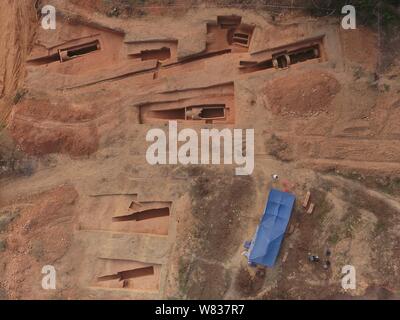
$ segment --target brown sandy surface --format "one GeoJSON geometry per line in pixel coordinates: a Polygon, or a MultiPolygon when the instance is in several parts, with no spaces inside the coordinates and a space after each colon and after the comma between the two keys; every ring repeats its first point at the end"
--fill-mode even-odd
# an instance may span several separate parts
{"type": "Polygon", "coordinates": [[[10,1],[0,12],[0,91],[0,298],[71,299],[237,298],[244,299],[397,298],[400,291],[400,217],[399,192],[400,188],[399,105],[400,84],[398,59],[391,58],[385,70],[378,70],[379,50],[376,32],[364,26],[355,32],[341,30],[337,19],[330,17],[311,18],[304,13],[230,8],[191,7],[159,8],[133,8],[125,1],[48,1],[58,9],[57,30],[45,31],[40,26],[35,7],[30,1],[10,1]],[[167,119],[177,119],[181,128],[255,128],[255,170],[251,176],[235,176],[233,166],[151,166],[146,161],[146,134],[150,128],[167,128],[167,119]],[[298,199],[275,267],[271,269],[250,268],[242,254],[244,241],[251,239],[259,222],[271,187],[293,192],[298,199]],[[188,119],[184,110],[204,105],[223,106],[224,119],[188,119]],[[349,263],[357,268],[357,290],[345,292],[341,287],[341,268],[349,263]],[[48,292],[40,287],[43,265],[54,265],[57,270],[57,290],[48,292]],[[300,51],[301,61],[287,67],[273,68],[271,60],[283,51],[300,51]],[[331,251],[331,268],[325,271],[320,264],[310,264],[306,257],[310,251],[323,257],[327,246],[331,251]],[[306,214],[300,203],[309,189],[315,209],[312,215],[306,214]],[[233,40],[239,33],[243,46],[233,40]],[[280,180],[272,181],[271,174],[279,174],[280,180]],[[61,61],[59,52],[65,52],[67,60],[61,61]]]}

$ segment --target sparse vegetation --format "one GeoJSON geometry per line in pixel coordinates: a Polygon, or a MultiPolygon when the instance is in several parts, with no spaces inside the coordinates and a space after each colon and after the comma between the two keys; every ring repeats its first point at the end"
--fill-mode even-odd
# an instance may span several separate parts
{"type": "Polygon", "coordinates": [[[247,220],[242,217],[252,207],[255,195],[254,182],[250,176],[237,176],[235,177],[222,175],[208,174],[203,170],[203,174],[195,178],[191,187],[192,211],[195,223],[192,231],[192,235],[195,240],[195,245],[192,249],[195,253],[208,259],[215,259],[219,261],[223,261],[231,256],[240,244],[240,237],[237,235],[247,226],[247,220]],[[222,246],[225,250],[220,250],[222,246]]]}
{"type": "Polygon", "coordinates": [[[28,176],[32,174],[34,170],[34,161],[25,157],[23,153],[18,149],[13,140],[8,133],[7,129],[2,129],[4,130],[0,130],[0,178],[15,175],[24,175],[28,176]]]}
{"type": "Polygon", "coordinates": [[[355,171],[343,170],[339,171],[334,169],[325,172],[333,173],[347,179],[360,182],[365,186],[376,190],[382,192],[393,195],[399,194],[400,190],[400,176],[395,174],[390,175],[365,174],[355,171]]]}
{"type": "Polygon", "coordinates": [[[362,67],[357,67],[354,69],[353,76],[355,80],[359,80],[361,78],[365,76],[365,73],[362,67]]]}
{"type": "Polygon", "coordinates": [[[190,266],[190,262],[185,258],[180,256],[178,264],[178,280],[179,290],[182,295],[186,295],[187,291],[187,285],[189,278],[189,274],[190,274],[189,270],[190,266]]]}
{"type": "Polygon", "coordinates": [[[106,11],[106,15],[110,17],[128,18],[134,16],[142,16],[146,15],[146,11],[144,7],[147,6],[156,6],[161,4],[157,1],[139,0],[103,0],[103,1],[107,8],[106,11]]]}
{"type": "Polygon", "coordinates": [[[181,241],[186,243],[186,253],[179,259],[178,274],[178,285],[180,294],[188,298],[203,299],[219,299],[223,297],[232,282],[230,272],[223,264],[231,258],[240,246],[243,233],[246,229],[248,220],[244,218],[253,205],[256,192],[253,179],[249,176],[243,177],[227,175],[219,175],[212,171],[197,167],[190,167],[187,174],[194,179],[191,184],[190,194],[192,199],[192,206],[193,224],[188,232],[181,241]]]}
{"type": "Polygon", "coordinates": [[[342,224],[343,234],[344,237],[348,238],[352,238],[355,231],[361,220],[361,214],[358,210],[358,209],[352,206],[350,206],[345,213],[341,220],[342,224]]]}
{"type": "Polygon", "coordinates": [[[353,238],[357,229],[360,225],[362,220],[362,216],[361,212],[351,205],[346,211],[340,220],[338,224],[333,225],[329,231],[329,235],[327,240],[330,245],[336,245],[340,241],[347,238],[353,238]]]}
{"type": "Polygon", "coordinates": [[[265,143],[268,154],[275,158],[275,159],[287,162],[292,161],[292,151],[290,145],[282,139],[274,134],[272,134],[272,135],[265,143]]]}
{"type": "Polygon", "coordinates": [[[221,265],[217,263],[208,262],[200,260],[194,259],[190,263],[180,260],[179,267],[179,277],[178,282],[181,296],[191,299],[221,299],[223,298],[231,283],[230,272],[221,265]]]}
{"type": "Polygon", "coordinates": [[[313,215],[314,219],[319,221],[319,223],[323,222],[323,221],[327,215],[333,208],[333,204],[327,198],[327,194],[325,191],[318,189],[314,188],[310,190],[312,195],[312,200],[316,205],[313,215]]]}
{"type": "Polygon", "coordinates": [[[382,86],[384,87],[384,91],[389,92],[391,87],[389,86],[391,85],[385,84],[382,86]]]}
{"type": "Polygon", "coordinates": [[[387,224],[380,220],[379,219],[375,226],[374,232],[374,236],[378,236],[383,232],[387,230],[387,224]]]}
{"type": "Polygon", "coordinates": [[[332,1],[330,0],[318,0],[316,2],[309,1],[305,1],[305,3],[309,3],[310,13],[316,16],[323,16],[329,14],[341,15],[342,8],[346,5],[354,5],[357,11],[357,17],[360,23],[367,25],[376,25],[379,18],[383,25],[388,27],[400,24],[400,15],[397,10],[399,3],[397,0],[339,0],[332,1]],[[319,5],[314,5],[317,2],[319,5]]]}
{"type": "Polygon", "coordinates": [[[20,102],[21,102],[21,101],[27,93],[27,91],[22,89],[23,90],[18,90],[15,95],[13,99],[13,104],[16,105],[20,102]]]}
{"type": "Polygon", "coordinates": [[[329,236],[328,239],[328,243],[331,245],[335,245],[341,240],[338,228],[335,228],[329,236]]]}
{"type": "Polygon", "coordinates": [[[6,246],[7,244],[5,239],[0,239],[0,253],[5,251],[6,250],[6,246]]]}
{"type": "Polygon", "coordinates": [[[247,297],[253,296],[259,293],[264,286],[265,278],[265,270],[259,269],[253,275],[249,272],[248,268],[241,267],[236,277],[235,285],[237,290],[242,294],[247,297]]]}
{"type": "Polygon", "coordinates": [[[389,228],[392,222],[392,219],[400,214],[400,211],[395,208],[383,199],[378,198],[371,195],[363,191],[358,189],[348,190],[344,195],[346,201],[352,204],[352,206],[358,209],[362,209],[368,211],[372,213],[377,217],[378,221],[379,229],[384,230],[389,228]]]}
{"type": "Polygon", "coordinates": [[[8,299],[8,296],[6,290],[1,287],[0,288],[0,300],[4,300],[8,299]]]}
{"type": "Polygon", "coordinates": [[[37,240],[38,241],[33,241],[32,245],[31,252],[30,252],[33,257],[38,261],[39,261],[43,258],[45,251],[43,245],[41,241],[37,240]]]}
{"type": "Polygon", "coordinates": [[[20,214],[19,210],[15,209],[16,210],[9,210],[2,212],[0,212],[0,233],[5,231],[10,223],[16,219],[19,215],[20,214]]]}

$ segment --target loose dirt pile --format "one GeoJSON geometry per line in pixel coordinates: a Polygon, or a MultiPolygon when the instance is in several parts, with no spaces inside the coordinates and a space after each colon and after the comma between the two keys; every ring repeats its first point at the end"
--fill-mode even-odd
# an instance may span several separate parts
{"type": "Polygon", "coordinates": [[[285,115],[293,115],[303,117],[311,115],[317,115],[323,112],[329,112],[332,100],[339,91],[341,87],[338,81],[329,73],[317,71],[309,71],[276,79],[269,82],[266,88],[266,93],[270,106],[271,110],[274,114],[285,115]]]}
{"type": "Polygon", "coordinates": [[[51,123],[47,126],[36,126],[35,123],[30,123],[24,120],[15,119],[10,127],[10,129],[15,140],[24,152],[30,155],[37,155],[37,156],[54,153],[68,154],[72,156],[78,156],[89,155],[97,150],[98,143],[97,128],[93,126],[65,126],[61,125],[53,126],[51,123]]]}

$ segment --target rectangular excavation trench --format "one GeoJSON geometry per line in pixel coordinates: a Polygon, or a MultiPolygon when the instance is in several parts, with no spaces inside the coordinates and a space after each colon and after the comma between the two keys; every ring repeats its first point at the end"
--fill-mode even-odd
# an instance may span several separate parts
{"type": "Polygon", "coordinates": [[[240,68],[243,73],[253,72],[270,69],[284,69],[294,65],[314,60],[317,61],[324,61],[323,46],[323,37],[315,41],[306,42],[296,46],[294,45],[289,45],[278,50],[271,54],[271,58],[265,59],[259,61],[255,60],[244,61],[240,61],[240,68]]]}
{"type": "MultiPolygon", "coordinates": [[[[174,58],[161,65],[162,69],[175,67],[190,63],[195,63],[201,60],[215,57],[236,52],[243,52],[248,51],[252,35],[254,30],[254,26],[241,23],[242,18],[239,16],[218,16],[217,21],[207,23],[206,26],[207,34],[206,47],[204,51],[178,59],[176,57],[176,47],[174,51],[174,58]]],[[[133,55],[136,57],[142,56],[140,52],[139,55],[133,55]]]]}
{"type": "Polygon", "coordinates": [[[145,41],[125,41],[127,48],[127,54],[130,59],[140,59],[141,61],[154,60],[159,62],[156,69],[154,71],[153,79],[157,79],[160,73],[163,74],[170,74],[175,72],[179,73],[180,71],[174,69],[189,64],[195,64],[203,60],[233,52],[227,43],[225,47],[212,50],[207,49],[201,52],[186,56],[178,59],[177,54],[178,40],[147,40],[145,41]]]}
{"type": "Polygon", "coordinates": [[[65,62],[75,58],[89,54],[96,51],[100,50],[100,44],[99,40],[95,40],[86,43],[61,49],[58,49],[56,53],[50,54],[50,55],[28,60],[28,64],[33,65],[44,65],[56,62],[65,62]]]}
{"type": "Polygon", "coordinates": [[[233,83],[229,83],[210,87],[194,89],[181,90],[170,92],[165,95],[166,101],[148,102],[139,106],[139,123],[144,124],[168,123],[168,121],[175,120],[180,123],[197,124],[235,124],[234,86],[233,83]],[[173,100],[174,97],[183,97],[178,100],[173,100]]]}
{"type": "Polygon", "coordinates": [[[161,68],[166,69],[168,69],[184,65],[201,61],[201,60],[219,56],[231,53],[233,51],[232,50],[228,48],[229,49],[224,49],[212,51],[208,51],[197,54],[181,59],[178,61],[162,64],[161,68]]]}
{"type": "Polygon", "coordinates": [[[255,26],[241,23],[241,18],[236,16],[228,16],[224,17],[218,17],[217,23],[207,23],[207,39],[206,52],[216,52],[229,49],[231,53],[240,52],[244,52],[248,51],[255,26]]]}
{"type": "Polygon", "coordinates": [[[83,209],[84,212],[89,212],[92,214],[80,215],[79,220],[79,227],[83,230],[94,230],[116,232],[146,234],[153,234],[161,236],[165,236],[169,234],[169,230],[171,215],[172,202],[156,201],[137,202],[136,197],[127,195],[110,195],[106,197],[92,197],[88,198],[83,209]]]}
{"type": "Polygon", "coordinates": [[[64,62],[84,55],[91,53],[95,51],[100,50],[100,44],[99,40],[94,40],[94,41],[79,45],[70,47],[69,48],[59,49],[60,62],[64,62]]]}
{"type": "Polygon", "coordinates": [[[249,42],[250,36],[251,35],[239,32],[237,32],[233,34],[232,39],[232,43],[235,44],[241,45],[247,47],[249,46],[249,42]]]}
{"type": "Polygon", "coordinates": [[[164,217],[169,217],[170,215],[170,208],[168,207],[163,207],[165,208],[146,209],[148,210],[139,211],[124,215],[111,218],[113,222],[116,222],[137,221],[139,221],[157,218],[164,217]]]}
{"type": "Polygon", "coordinates": [[[163,61],[167,60],[171,58],[171,52],[170,48],[164,47],[158,49],[143,50],[139,53],[129,54],[129,58],[130,57],[134,59],[141,59],[142,61],[151,60],[156,60],[163,61]]]}
{"type": "Polygon", "coordinates": [[[114,280],[123,281],[130,279],[140,278],[145,276],[154,275],[154,268],[155,267],[151,266],[149,267],[145,267],[133,269],[129,270],[121,271],[115,274],[102,276],[97,278],[97,281],[101,282],[106,281],[114,280]]]}
{"type": "Polygon", "coordinates": [[[231,45],[235,46],[239,46],[247,49],[249,48],[254,29],[254,26],[244,24],[240,24],[237,28],[233,29],[230,30],[228,34],[228,41],[231,45]]]}
{"type": "Polygon", "coordinates": [[[155,119],[167,120],[200,121],[205,121],[205,123],[212,123],[216,120],[226,120],[226,104],[205,104],[201,105],[190,106],[174,109],[157,110],[157,109],[150,111],[146,116],[155,119]]]}
{"type": "Polygon", "coordinates": [[[95,271],[94,280],[91,287],[113,289],[119,289],[137,291],[158,291],[159,288],[161,265],[148,264],[137,261],[133,261],[99,258],[95,266],[95,271]]]}

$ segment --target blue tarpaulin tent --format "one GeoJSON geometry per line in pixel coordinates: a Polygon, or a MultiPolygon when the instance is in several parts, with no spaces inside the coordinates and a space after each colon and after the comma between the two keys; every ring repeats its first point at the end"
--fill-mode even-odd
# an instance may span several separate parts
{"type": "Polygon", "coordinates": [[[274,189],[271,189],[264,214],[249,248],[248,257],[249,263],[262,265],[270,267],[274,266],[277,257],[279,253],[280,248],[291,214],[295,200],[295,196],[292,194],[274,189]]]}

